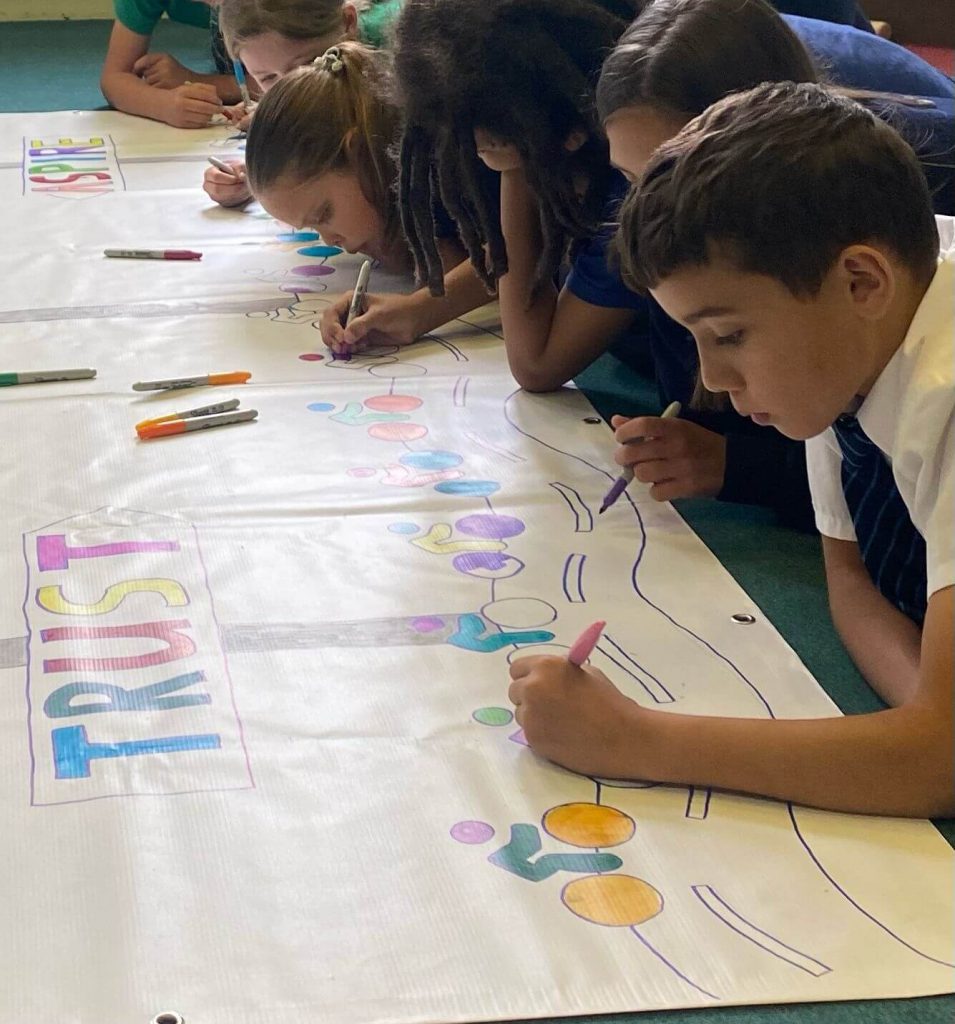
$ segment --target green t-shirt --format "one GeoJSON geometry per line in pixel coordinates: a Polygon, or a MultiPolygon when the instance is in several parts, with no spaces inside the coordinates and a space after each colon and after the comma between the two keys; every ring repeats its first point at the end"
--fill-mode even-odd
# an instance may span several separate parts
{"type": "Polygon", "coordinates": [[[165,15],[174,21],[202,28],[208,28],[210,24],[210,6],[194,0],[114,0],[115,18],[132,32],[146,36],[151,35],[158,21],[165,15]]]}
{"type": "Polygon", "coordinates": [[[372,0],[371,6],[359,12],[358,21],[358,31],[360,41],[374,48],[382,48],[391,45],[392,41],[391,36],[393,27],[400,13],[404,0],[372,0]]]}

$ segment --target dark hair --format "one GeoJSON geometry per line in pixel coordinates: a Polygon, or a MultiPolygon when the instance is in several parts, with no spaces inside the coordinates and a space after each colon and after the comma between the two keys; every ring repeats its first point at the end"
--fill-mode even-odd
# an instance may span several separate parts
{"type": "Polygon", "coordinates": [[[403,224],[419,276],[435,295],[443,293],[443,272],[435,242],[434,206],[440,201],[456,221],[473,266],[490,289],[508,268],[494,178],[477,156],[473,135],[477,127],[518,148],[524,160],[529,183],[537,198],[543,243],[535,274],[535,287],[554,275],[570,241],[597,233],[611,169],[593,103],[593,88],[601,62],[638,8],[637,0],[408,0],[397,23],[395,64],[399,94],[406,121],[399,156],[399,199],[403,224]],[[573,154],[563,143],[576,129],[585,132],[588,140],[573,154]],[[587,181],[582,197],[575,191],[575,177],[587,181]]]}
{"type": "Polygon", "coordinates": [[[712,256],[711,246],[718,245],[741,271],[764,274],[779,280],[795,295],[815,295],[840,252],[847,246],[865,242],[885,245],[918,276],[930,276],[940,247],[926,182],[914,153],[892,128],[858,104],[814,84],[770,83],[727,97],[696,118],[657,151],[622,207],[619,240],[624,280],[634,289],[646,291],[685,265],[704,265],[712,256]]]}
{"type": "Polygon", "coordinates": [[[653,0],[626,31],[604,63],[595,96],[601,123],[623,108],[642,104],[661,107],[693,117],[731,92],[745,90],[766,81],[818,82],[819,72],[801,40],[766,0],[653,0]]]}
{"type": "Polygon", "coordinates": [[[285,174],[301,179],[316,178],[328,172],[345,170],[356,174],[364,196],[386,222],[386,239],[395,239],[401,230],[392,188],[396,170],[390,150],[398,134],[399,114],[390,99],[390,58],[384,51],[371,49],[359,43],[345,41],[330,49],[316,62],[290,72],[265,93],[257,107],[250,126],[245,153],[249,186],[254,194],[273,186],[285,174]]]}

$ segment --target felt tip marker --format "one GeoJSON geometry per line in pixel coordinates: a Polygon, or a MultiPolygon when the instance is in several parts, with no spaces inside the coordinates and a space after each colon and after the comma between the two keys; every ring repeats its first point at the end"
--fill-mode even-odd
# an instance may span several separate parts
{"type": "Polygon", "coordinates": [[[240,60],[236,59],[233,62],[234,73],[241,95],[243,104],[247,107],[251,106],[251,99],[246,80],[244,68],[240,60]]]}
{"type": "Polygon", "coordinates": [[[574,665],[580,667],[590,656],[599,640],[606,625],[606,621],[597,621],[585,629],[572,646],[567,656],[569,662],[574,665]]]}
{"type": "Polygon", "coordinates": [[[228,164],[221,160],[213,156],[208,156],[208,162],[215,168],[231,176],[238,181],[242,178],[239,170],[235,166],[228,164]]]}
{"type": "Polygon", "coordinates": [[[202,260],[202,253],[189,250],[177,250],[173,249],[163,250],[105,249],[104,254],[107,258],[170,260],[202,260]]]}
{"type": "Polygon", "coordinates": [[[215,415],[235,410],[240,404],[238,398],[190,410],[172,413],[158,417],[144,420],[136,424],[137,431],[153,425],[184,419],[215,415]]]}
{"type": "Polygon", "coordinates": [[[50,370],[46,371],[31,371],[15,373],[0,373],[0,387],[29,384],[92,379],[96,377],[97,370],[84,368],[80,369],[50,370]]]}
{"type": "Polygon", "coordinates": [[[212,374],[201,376],[178,378],[150,381],[137,382],[132,385],[132,390],[137,391],[170,390],[206,386],[214,386],[245,383],[251,378],[251,373],[247,371],[237,371],[228,373],[212,374]]]}
{"type": "Polygon", "coordinates": [[[356,285],[346,319],[345,328],[361,313],[367,291],[372,265],[370,260],[364,260],[359,272],[356,285]]]}
{"type": "Polygon", "coordinates": [[[144,427],[138,431],[140,439],[148,440],[190,432],[247,422],[255,420],[258,414],[254,408],[249,410],[232,412],[226,414],[194,419],[179,420],[165,423],[160,423],[144,427]]]}
{"type": "MultiPolygon", "coordinates": [[[[614,483],[604,498],[598,514],[602,515],[605,511],[614,505],[627,488],[634,478],[634,469],[630,466],[625,469],[614,483]]],[[[681,410],[681,404],[673,401],[663,412],[660,418],[665,419],[678,416],[681,410]]]]}

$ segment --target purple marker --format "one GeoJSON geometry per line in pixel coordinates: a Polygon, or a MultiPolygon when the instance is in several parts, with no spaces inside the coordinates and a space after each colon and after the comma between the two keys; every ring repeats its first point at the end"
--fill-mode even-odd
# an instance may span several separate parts
{"type": "MultiPolygon", "coordinates": [[[[634,472],[632,466],[627,466],[614,483],[604,498],[598,514],[602,514],[613,505],[625,491],[634,478],[634,472]]],[[[678,416],[681,410],[681,403],[674,401],[665,409],[660,418],[664,419],[678,416]]]]}

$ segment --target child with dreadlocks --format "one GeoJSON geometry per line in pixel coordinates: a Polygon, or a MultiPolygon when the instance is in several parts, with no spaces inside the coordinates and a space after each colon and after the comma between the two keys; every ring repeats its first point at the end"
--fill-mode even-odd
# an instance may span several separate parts
{"type": "MultiPolygon", "coordinates": [[[[219,9],[219,25],[227,48],[233,58],[242,62],[254,87],[262,94],[292,70],[310,63],[339,41],[355,39],[375,48],[386,45],[403,0],[253,0],[222,0],[219,9]]],[[[244,164],[240,161],[228,161],[236,173],[228,174],[214,167],[206,168],[202,187],[214,201],[225,207],[241,207],[252,198],[245,176],[244,164]]]]}
{"type": "MultiPolygon", "coordinates": [[[[356,42],[344,42],[329,49],[314,62],[291,72],[266,92],[252,120],[246,147],[248,180],[254,194],[268,212],[291,226],[315,228],[327,243],[368,256],[390,272],[411,272],[411,257],[402,234],[393,189],[395,166],[391,153],[398,131],[399,113],[389,98],[390,57],[386,51],[372,49],[356,42]]],[[[440,239],[441,255],[450,271],[444,295],[435,298],[427,290],[391,297],[392,314],[386,338],[369,329],[366,340],[405,343],[488,301],[485,286],[472,271],[456,238],[440,239]]],[[[349,349],[341,343],[341,324],[337,335],[322,322],[323,341],[337,353],[349,349]]],[[[367,312],[353,321],[367,320],[367,312]]]]}

